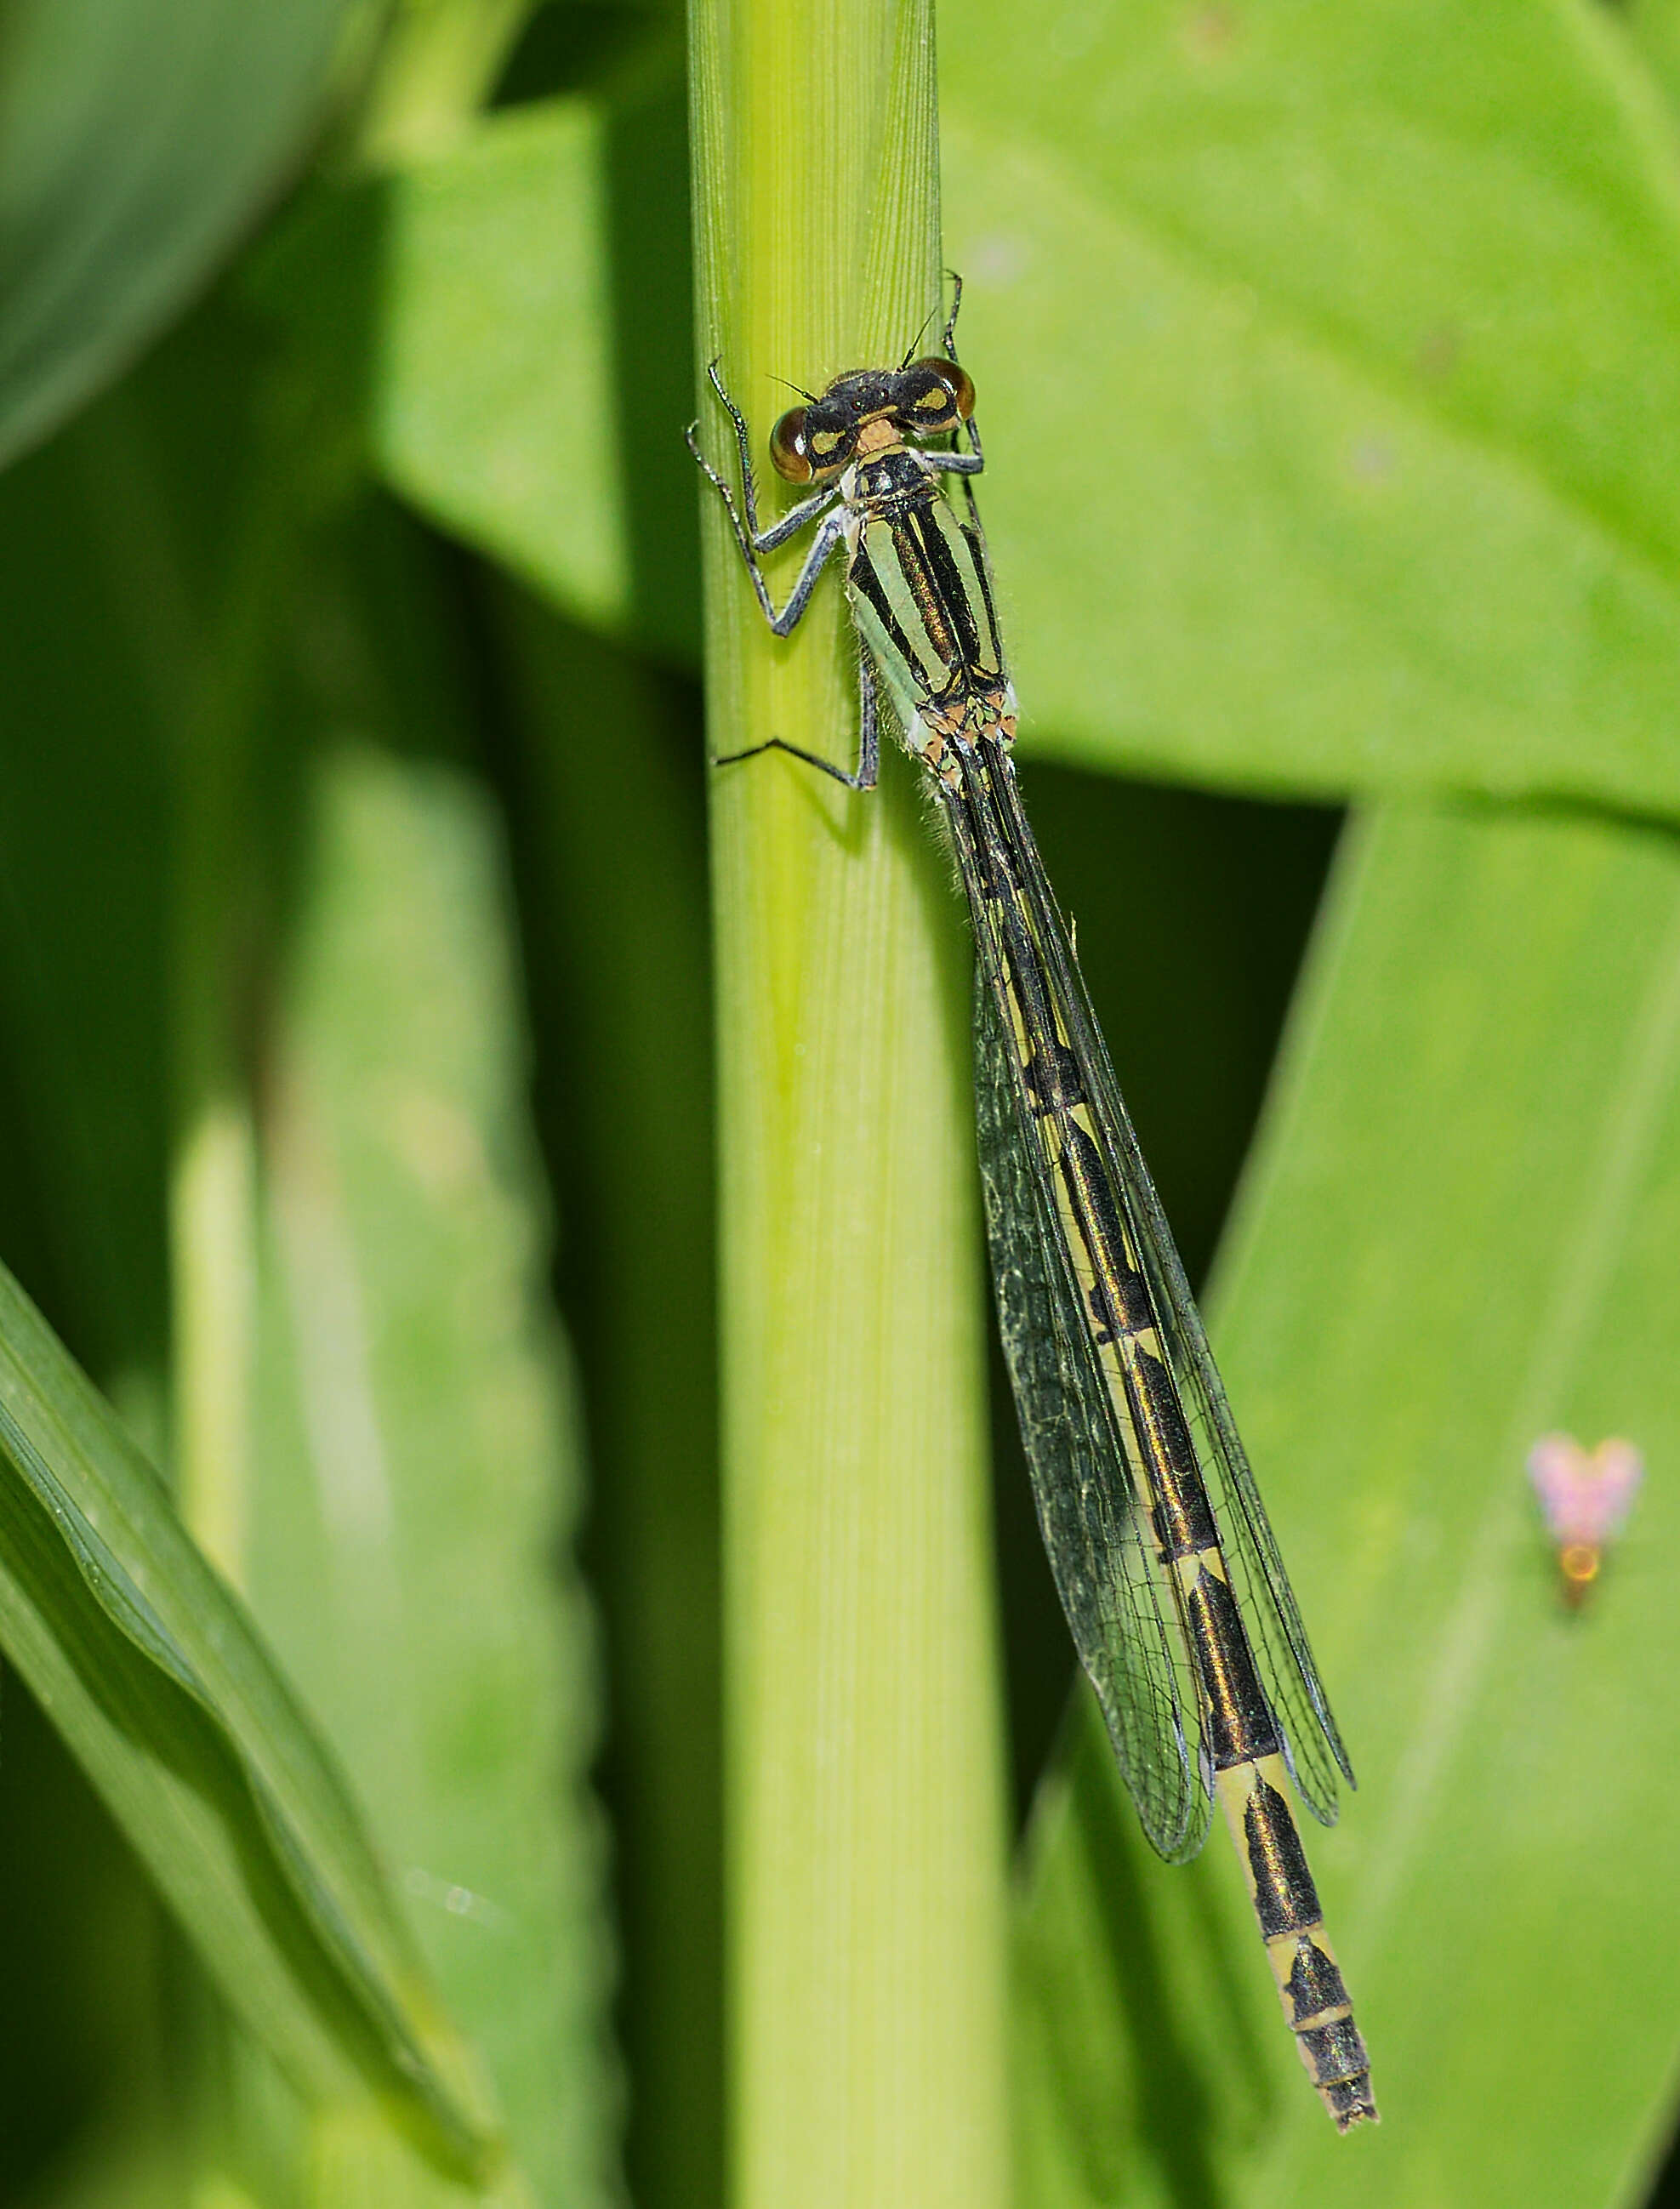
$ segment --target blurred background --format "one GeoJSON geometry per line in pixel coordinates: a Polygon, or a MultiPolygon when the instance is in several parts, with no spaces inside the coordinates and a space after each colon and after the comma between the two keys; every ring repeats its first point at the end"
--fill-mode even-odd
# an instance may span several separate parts
{"type": "MultiPolygon", "coordinates": [[[[666,8],[551,1],[13,0],[0,61],[0,1254],[158,1465],[335,1749],[538,2201],[683,2209],[724,2197],[713,1187],[704,805],[683,22],[666,8]]],[[[1025,704],[1027,799],[1193,1281],[1207,1280],[1247,1159],[1237,1226],[1214,1276],[1219,1338],[1364,1785],[1327,1853],[1389,2121],[1376,2150],[1328,2178],[1334,2143],[1275,2148],[1272,2072],[1190,2151],[1181,2131],[1260,2034],[1241,1917],[1187,1874],[1149,1963],[1234,2019],[1171,2044],[1133,1948],[1075,1890],[1083,1836],[1138,1857],[1079,1721],[1000,1365],[993,1375],[998,1538],[1016,1819],[1051,1770],[1021,1882],[1022,2202],[1379,2196],[1401,2203],[1680,2201],[1665,2156],[1680,2048],[1673,1574],[1680,955],[1675,675],[1680,671],[1680,9],[1647,0],[1331,8],[1062,0],[1016,23],[991,0],[955,0],[942,17],[948,239],[997,486],[985,506],[1025,704]],[[1589,1610],[1564,1620],[1521,1466],[1550,1425],[1633,1436],[1650,1489],[1589,1610]]],[[[0,2199],[21,2206],[304,2200],[334,2194],[289,2089],[240,2036],[57,1730],[9,1670],[0,1730],[0,2199]]],[[[1146,1923],[1159,1867],[1126,1860],[1146,1923]]]]}

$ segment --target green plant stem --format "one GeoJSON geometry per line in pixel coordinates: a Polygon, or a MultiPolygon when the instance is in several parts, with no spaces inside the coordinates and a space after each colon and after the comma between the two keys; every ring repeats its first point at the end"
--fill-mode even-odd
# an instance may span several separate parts
{"type": "Polygon", "coordinates": [[[175,1122],[169,1206],[172,1270],[175,1489],[183,1518],[201,1547],[232,1586],[244,1585],[253,1472],[256,1194],[256,1152],[248,1076],[240,1046],[241,991],[254,929],[253,888],[256,870],[249,784],[256,712],[273,647],[270,609],[294,546],[298,518],[293,492],[262,472],[232,552],[224,596],[204,626],[200,678],[180,709],[175,744],[172,958],[175,1122]]]}
{"type": "Polygon", "coordinates": [[[464,138],[491,91],[532,9],[526,0],[421,0],[396,10],[389,23],[355,133],[355,152],[370,166],[394,166],[440,154],[464,138]]]}
{"type": "Polygon", "coordinates": [[[196,1540],[232,1586],[244,1586],[255,1472],[258,1165],[246,1023],[256,973],[265,855],[256,833],[259,731],[294,575],[308,534],[338,482],[338,450],[323,431],[331,413],[309,376],[271,363],[252,426],[248,484],[214,601],[200,611],[190,662],[196,671],[173,699],[171,960],[173,1122],[169,1200],[174,1484],[180,1512],[196,1540]]]}
{"type": "MultiPolygon", "coordinates": [[[[1001,2205],[1008,2188],[1004,2043],[1005,1867],[997,1672],[985,1470],[985,1381],[966,1032],[966,963],[953,899],[897,759],[876,796],[847,794],[798,762],[773,755],[715,777],[713,797],[722,1189],[726,1782],[733,2199],[752,2209],[1001,2205]]],[[[701,362],[718,353],[762,447],[779,373],[815,388],[844,366],[900,355],[938,304],[939,271],[931,12],[925,0],[840,0],[793,11],[773,0],[696,0],[691,15],[701,362]]],[[[708,709],[713,750],[729,753],[776,734],[831,758],[856,743],[857,698],[834,584],[788,643],[768,635],[718,512],[707,502],[708,709]]],[[[704,436],[726,453],[721,413],[702,397],[704,436]]],[[[780,594],[796,571],[792,553],[772,564],[780,594]]]]}

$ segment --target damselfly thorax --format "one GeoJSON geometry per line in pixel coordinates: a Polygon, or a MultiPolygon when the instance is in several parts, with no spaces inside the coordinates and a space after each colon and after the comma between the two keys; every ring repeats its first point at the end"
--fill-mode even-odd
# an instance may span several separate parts
{"type": "Polygon", "coordinates": [[[860,426],[858,458],[839,479],[846,562],[846,587],[858,630],[883,681],[902,741],[951,788],[960,778],[950,746],[973,746],[986,739],[1008,747],[1016,733],[1017,702],[1006,675],[978,523],[960,521],[944,496],[939,473],[924,453],[908,445],[891,415],[881,415],[860,426]]]}

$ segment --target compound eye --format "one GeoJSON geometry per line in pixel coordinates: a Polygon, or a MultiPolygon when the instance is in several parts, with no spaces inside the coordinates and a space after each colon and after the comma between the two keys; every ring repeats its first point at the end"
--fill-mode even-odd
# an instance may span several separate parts
{"type": "Polygon", "coordinates": [[[929,388],[917,396],[911,411],[914,419],[926,423],[930,430],[939,426],[951,426],[954,419],[969,420],[973,410],[975,397],[973,383],[965,370],[942,356],[916,361],[909,373],[930,378],[929,388]]]}
{"type": "Polygon", "coordinates": [[[793,483],[810,482],[816,472],[807,450],[805,433],[806,410],[801,406],[786,412],[776,423],[770,436],[770,452],[774,466],[781,479],[793,483]]]}
{"type": "Polygon", "coordinates": [[[836,474],[850,461],[856,444],[854,426],[830,427],[821,414],[813,424],[809,408],[796,408],[781,417],[771,436],[771,451],[774,465],[785,480],[800,484],[836,474]]]}

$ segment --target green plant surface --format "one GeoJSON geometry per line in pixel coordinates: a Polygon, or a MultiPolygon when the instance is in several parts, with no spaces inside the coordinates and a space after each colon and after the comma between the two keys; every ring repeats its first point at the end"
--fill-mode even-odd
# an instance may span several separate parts
{"type": "Polygon", "coordinates": [[[316,186],[257,259],[252,292],[310,336],[364,388],[368,455],[388,485],[437,524],[500,562],[571,618],[607,637],[651,645],[660,657],[693,663],[700,648],[693,488],[681,443],[667,433],[694,402],[671,326],[688,327],[687,284],[686,149],[682,80],[671,40],[657,23],[636,39],[611,97],[597,87],[497,111],[403,156],[374,179],[356,172],[316,186]]]}
{"type": "MultiPolygon", "coordinates": [[[[711,796],[720,1153],[726,1879],[734,2198],[744,2205],[994,2204],[1004,2199],[1004,1847],[994,1624],[985,1508],[981,1339],[961,955],[951,901],[901,780],[862,804],[791,759],[764,757],[714,778],[711,796]]],[[[838,0],[811,20],[757,1],[697,10],[691,21],[699,361],[720,359],[763,442],[769,364],[819,382],[849,360],[895,353],[939,301],[930,11],[923,6],[838,0]]],[[[768,635],[717,504],[705,518],[708,746],[731,755],[775,735],[820,755],[846,749],[855,719],[851,655],[834,593],[791,645],[768,635]]],[[[701,419],[707,447],[728,455],[728,418],[714,400],[701,419]]],[[[786,554],[771,569],[780,596],[798,569],[786,554]]]]}
{"type": "MultiPolygon", "coordinates": [[[[518,1098],[525,1050],[492,837],[467,779],[435,766],[325,782],[333,804],[305,809],[317,743],[452,742],[449,653],[415,651],[437,613],[404,524],[322,516],[333,441],[293,469],[297,528],[315,528],[305,590],[265,552],[256,641],[222,657],[229,604],[251,608],[250,530],[274,535],[275,441],[320,425],[256,334],[214,312],[111,400],[5,479],[15,622],[8,629],[7,1057],[25,1154],[48,1166],[54,1300],[165,1448],[155,1374],[167,1131],[177,877],[157,860],[190,855],[208,889],[196,1002],[244,1083],[268,1233],[253,1324],[240,1576],[356,1773],[389,1877],[239,1607],[200,1563],[151,1477],[116,1460],[144,1507],[137,1532],[93,1506],[119,1564],[166,1604],[164,1652],[211,1706],[209,1716],[138,1646],[87,1617],[93,1598],[68,1562],[48,1569],[18,1659],[200,1950],[310,2106],[282,2115],[272,2146],[226,2140],[212,2155],[272,2188],[289,2165],[323,2205],[361,2192],[432,2203],[491,2170],[503,2116],[545,2198],[611,2199],[618,2092],[603,2021],[611,1971],[599,1816],[581,1785],[599,1723],[597,1657],[581,1592],[559,1576],[578,1484],[564,1362],[540,1286],[551,1227],[518,1098]],[[340,1475],[385,1499],[406,1537],[383,1580],[358,1585],[369,1528],[319,1504],[340,1475]],[[178,743],[209,729],[238,748],[241,769],[184,822],[178,743]],[[477,2051],[466,2059],[418,1963],[410,1919],[477,2051]],[[257,1088],[242,1033],[263,970],[264,1074],[257,1088]],[[366,1111],[395,1111],[408,1150],[366,1133],[366,1111]],[[418,2159],[390,2121],[402,2111],[444,2170],[418,2159]],[[366,1394],[353,1383],[358,1339],[376,1345],[366,1394]]],[[[29,1370],[54,1381],[45,1337],[30,1337],[29,1370]]],[[[500,2164],[494,2198],[519,2200],[521,2181],[500,2164]]],[[[220,2061],[234,2075],[258,2068],[237,2043],[220,2061]]]]}
{"type": "Polygon", "coordinates": [[[8,1468],[3,1627],[5,1651],[104,1796],[226,1994],[301,2086],[328,2101],[372,2091],[393,2102],[431,2150],[465,2176],[486,2164],[490,2146],[454,2047],[400,1921],[392,1911],[340,1777],[244,1615],[190,1542],[154,1473],[9,1277],[0,1279],[0,1442],[8,1468]]]}
{"type": "Polygon", "coordinates": [[[670,326],[687,327],[687,301],[672,298],[671,284],[687,285],[681,75],[658,41],[647,65],[617,99],[588,90],[493,115],[454,147],[398,168],[382,184],[388,224],[376,343],[382,364],[370,428],[373,455],[387,482],[439,524],[497,557],[575,620],[611,637],[650,642],[661,655],[692,661],[700,649],[692,491],[681,445],[667,433],[694,404],[670,326]]]}
{"type": "Polygon", "coordinates": [[[1659,1682],[1680,1658],[1665,1578],[1673,1506],[1659,1473],[1679,1443],[1668,1359],[1680,1159],[1680,870],[1668,836],[1561,817],[1395,809],[1363,823],[1343,861],[1214,1298],[1216,1340],[1361,1778],[1336,1833],[1311,1837],[1330,1923],[1371,2048],[1382,2131],[1341,2143],[1324,2126],[1280,2033],[1236,1881],[1216,1857],[1181,1882],[1145,1857],[1082,1715],[1037,1826],[1021,1940],[1027,2200],[1046,2206],[1198,2196],[1254,2202],[1637,2201],[1665,2142],[1680,2056],[1680,1931],[1666,1837],[1677,1811],[1674,1723],[1659,1682]],[[1582,1613],[1566,1613],[1524,1473],[1532,1442],[1555,1430],[1635,1438],[1654,1471],[1629,1532],[1582,1613]]]}
{"type": "MultiPolygon", "coordinates": [[[[945,230],[937,222],[927,18],[834,0],[816,11],[745,3],[695,11],[696,278],[676,27],[661,9],[441,0],[334,75],[334,9],[253,24],[230,0],[25,10],[0,67],[0,1251],[136,1439],[66,1381],[61,1352],[21,1321],[17,1401],[65,1392],[145,1526],[130,1543],[106,1520],[194,1660],[255,1647],[247,1611],[203,1572],[135,1447],[214,1548],[289,1680],[263,1691],[333,1745],[378,1857],[333,1830],[473,2123],[506,2129],[505,2194],[648,2209],[719,2203],[1635,2203],[1677,2105],[1664,1683],[1672,1244],[1676,87],[1673,0],[948,0],[938,22],[945,230]],[[1005,1764],[982,1484],[987,1409],[969,1130],[965,948],[912,771],[890,755],[870,799],[774,757],[709,776],[702,766],[699,515],[707,542],[704,642],[714,751],[775,734],[848,755],[856,689],[833,577],[798,638],[768,636],[679,436],[726,458],[724,419],[693,373],[720,351],[756,450],[788,394],[844,365],[899,356],[933,308],[942,263],[966,279],[961,340],[986,436],[985,515],[1025,710],[1023,786],[1193,1267],[1213,1246],[1316,894],[1328,830],[1248,798],[1390,800],[1358,826],[1340,864],[1262,1136],[1216,1276],[1217,1341],[1361,1780],[1334,1833],[1307,1836],[1370,2043],[1385,2123],[1340,2143],[1305,2086],[1220,1845],[1170,1873],[1148,1857],[1087,1707],[1051,1719],[1072,1664],[1021,1485],[1000,1506],[1010,1707],[1023,1797],[1043,1765],[1011,1934],[1005,1764]],[[1547,1426],[1646,1450],[1645,1495],[1579,1617],[1562,1614],[1521,1462],[1547,1426]],[[227,280],[157,351],[126,366],[231,254],[227,280]],[[708,975],[702,785],[712,806],[716,961],[708,975]],[[308,138],[334,89],[346,105],[310,169],[308,138]]],[[[4,1765],[43,1829],[1,1824],[0,1939],[20,1983],[0,2068],[0,2188],[35,2209],[178,2200],[269,2209],[461,2198],[390,2119],[391,2046],[327,1951],[254,1808],[250,1712],[205,1708],[114,1625],[25,1484],[0,1487],[11,1613],[44,1706],[9,1688],[4,1765]],[[171,1897],[256,2032],[224,2008],[142,1882],[171,1897]],[[114,1828],[56,1745],[61,1727],[104,1785],[114,1828]]],[[[58,1445],[47,1471],[86,1500],[92,1460],[58,1445]]]]}
{"type": "Polygon", "coordinates": [[[178,315],[296,163],[325,114],[336,54],[367,10],[355,0],[296,0],[284,8],[237,8],[218,0],[27,0],[9,10],[0,84],[0,207],[4,212],[0,282],[7,304],[0,340],[0,457],[9,458],[47,433],[122,368],[178,315]]]}
{"type": "Polygon", "coordinates": [[[1577,0],[1478,7],[1472,21],[1421,0],[1340,10],[1322,1],[1061,10],[1054,24],[986,0],[956,0],[943,21],[948,256],[973,280],[969,342],[995,458],[987,521],[1007,587],[1028,712],[1069,756],[1207,780],[1334,792],[1428,787],[1563,793],[1659,813],[1674,810],[1677,756],[1665,723],[1680,647],[1672,483],[1680,394],[1680,215],[1673,116],[1607,9],[1577,0]]]}
{"type": "Polygon", "coordinates": [[[516,2160],[539,2200],[608,2199],[598,2111],[613,2102],[594,2028],[611,1981],[611,1945],[599,1914],[602,1835],[578,1777],[593,1750],[598,1696],[591,1618],[578,1586],[555,1569],[575,1528],[580,1472],[569,1373],[538,1294],[547,1247],[542,1199],[519,1094],[525,1051],[510,965],[500,842],[479,790],[458,771],[364,749],[330,751],[316,767],[288,975],[271,1049],[264,1132],[266,1238],[262,1337],[268,1351],[251,1592],[295,1678],[332,1720],[450,2011],[467,2023],[503,2106],[516,2160]]]}
{"type": "Polygon", "coordinates": [[[598,100],[581,95],[495,117],[444,155],[407,166],[390,184],[384,315],[378,340],[385,363],[371,433],[386,479],[442,524],[527,577],[575,619],[608,629],[623,623],[631,591],[629,540],[611,323],[611,269],[605,196],[606,118],[598,100]],[[539,352],[548,363],[541,376],[531,372],[539,352]]]}
{"type": "Polygon", "coordinates": [[[1680,83],[1680,13],[1671,0],[1634,0],[1627,12],[1627,28],[1641,57],[1671,103],[1680,83]]]}
{"type": "MultiPolygon", "coordinates": [[[[1566,793],[1662,813],[1677,797],[1661,716],[1677,660],[1674,558],[1668,507],[1677,313],[1672,131],[1655,31],[1637,45],[1586,0],[1478,10],[1474,38],[1418,0],[1350,13],[1318,5],[1063,10],[1052,26],[985,0],[955,0],[942,34],[948,257],[970,278],[966,339],[998,457],[986,500],[1033,723],[1067,756],[1255,787],[1336,792],[1426,787],[1566,793]],[[1124,651],[1093,653],[1092,636],[1124,638],[1124,651]]],[[[384,436],[394,478],[610,631],[631,627],[623,502],[599,473],[622,399],[571,300],[607,296],[610,233],[599,142],[577,110],[502,123],[409,185],[416,278],[392,292],[392,357],[445,415],[406,406],[384,436]],[[526,389],[539,355],[556,364],[565,400],[524,429],[519,408],[477,406],[484,368],[526,389]],[[499,298],[533,282],[515,206],[545,168],[547,252],[528,316],[497,311],[499,298]],[[474,454],[487,420],[497,442],[492,467],[474,454]]]]}
{"type": "Polygon", "coordinates": [[[494,92],[521,32],[533,12],[533,0],[399,0],[390,15],[376,75],[358,116],[355,146],[361,160],[376,164],[398,163],[440,150],[471,129],[480,109],[494,92]]]}
{"type": "Polygon", "coordinates": [[[688,686],[559,621],[527,592],[503,585],[491,603],[505,673],[511,767],[508,813],[518,894],[526,921],[537,1106],[565,1224],[566,1307],[589,1388],[590,1579],[599,1597],[611,1703],[605,1784],[618,1812],[613,1896],[622,1961],[617,2014],[625,2066],[635,2084],[625,2152],[631,2200],[708,2202],[723,2198],[722,1834],[711,1003],[703,822],[705,773],[699,702],[688,686]]]}

